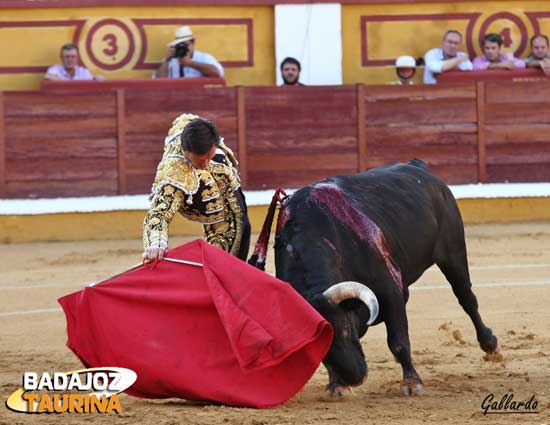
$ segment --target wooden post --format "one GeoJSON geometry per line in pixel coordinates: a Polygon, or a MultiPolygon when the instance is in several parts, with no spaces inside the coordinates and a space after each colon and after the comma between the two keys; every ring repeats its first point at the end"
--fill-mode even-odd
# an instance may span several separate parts
{"type": "Polygon", "coordinates": [[[118,170],[118,194],[127,194],[127,183],[126,162],[125,158],[126,152],[126,146],[125,135],[126,131],[125,114],[125,89],[116,89],[117,115],[117,148],[118,170]]]}
{"type": "Polygon", "coordinates": [[[6,170],[5,137],[4,96],[2,92],[0,92],[0,197],[5,197],[7,193],[6,180],[6,170]]]}
{"type": "Polygon", "coordinates": [[[238,155],[241,183],[242,187],[246,189],[247,183],[247,151],[246,128],[246,96],[244,87],[237,87],[237,99],[238,139],[238,155]]]}
{"type": "Polygon", "coordinates": [[[356,87],[357,115],[357,150],[358,154],[357,169],[358,172],[363,172],[367,170],[367,162],[366,127],[366,118],[365,95],[365,88],[364,84],[357,84],[356,87]]]}
{"type": "Polygon", "coordinates": [[[486,155],[485,132],[485,107],[486,103],[485,94],[485,83],[482,81],[477,81],[476,86],[477,111],[478,131],[478,182],[487,182],[486,163],[486,155]]]}

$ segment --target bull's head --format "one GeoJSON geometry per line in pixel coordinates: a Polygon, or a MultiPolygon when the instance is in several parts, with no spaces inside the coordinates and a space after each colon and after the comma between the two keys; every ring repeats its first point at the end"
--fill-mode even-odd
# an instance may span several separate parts
{"type": "Polygon", "coordinates": [[[324,291],[321,296],[316,296],[310,302],[332,325],[334,329],[334,339],[331,347],[324,361],[331,374],[331,382],[344,386],[361,384],[367,376],[367,365],[359,339],[364,335],[367,329],[377,319],[379,308],[377,298],[369,288],[357,282],[347,281],[333,285],[324,291]]]}
{"type": "Polygon", "coordinates": [[[287,228],[277,235],[275,244],[277,277],[290,283],[334,328],[334,339],[330,349],[323,361],[329,372],[331,385],[346,386],[362,384],[367,374],[367,366],[360,342],[361,337],[378,316],[378,302],[374,293],[367,287],[357,282],[344,281],[328,287],[330,282],[338,282],[351,277],[349,272],[335,250],[335,246],[323,242],[322,238],[313,238],[295,237],[301,232],[296,227],[291,231],[287,228]]]}

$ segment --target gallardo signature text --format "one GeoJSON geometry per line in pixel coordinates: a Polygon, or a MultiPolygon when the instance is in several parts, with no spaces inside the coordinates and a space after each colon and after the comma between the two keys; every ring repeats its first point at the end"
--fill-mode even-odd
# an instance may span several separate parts
{"type": "Polygon", "coordinates": [[[534,394],[526,401],[518,401],[514,400],[514,394],[510,393],[505,393],[501,399],[496,399],[494,393],[489,393],[482,402],[481,406],[484,415],[489,414],[502,413],[538,413],[536,410],[538,403],[534,394]]]}

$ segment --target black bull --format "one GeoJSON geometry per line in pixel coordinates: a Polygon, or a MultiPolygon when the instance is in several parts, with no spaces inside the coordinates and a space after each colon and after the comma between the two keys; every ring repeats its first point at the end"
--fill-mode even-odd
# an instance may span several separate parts
{"type": "MultiPolygon", "coordinates": [[[[472,291],[468,267],[463,224],[455,199],[447,186],[426,170],[423,162],[414,160],[406,164],[397,164],[372,170],[361,174],[336,176],[302,188],[284,201],[278,219],[275,247],[276,276],[289,283],[333,325],[335,336],[331,348],[323,361],[329,373],[328,393],[340,397],[344,387],[362,384],[367,375],[367,366],[360,342],[370,326],[385,322],[388,346],[403,370],[402,392],[407,395],[422,391],[422,381],[412,364],[406,309],[409,288],[434,262],[444,274],[460,304],[474,324],[480,346],[487,353],[497,352],[497,338],[481,319],[476,298],[472,291]]],[[[260,241],[250,262],[262,267],[257,263],[260,241]]],[[[267,219],[264,228],[272,226],[267,219]]],[[[275,210],[272,203],[271,219],[275,210]]]]}

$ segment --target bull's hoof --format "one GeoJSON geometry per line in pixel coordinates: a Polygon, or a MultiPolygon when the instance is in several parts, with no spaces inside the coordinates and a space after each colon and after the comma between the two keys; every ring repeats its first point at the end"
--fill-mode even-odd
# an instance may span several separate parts
{"type": "Polygon", "coordinates": [[[417,395],[423,392],[424,391],[424,387],[421,380],[419,379],[405,379],[402,384],[401,389],[402,394],[405,396],[410,396],[417,395]]]}
{"type": "Polygon", "coordinates": [[[483,351],[490,354],[499,352],[498,351],[498,341],[495,335],[489,329],[489,332],[480,339],[478,340],[481,348],[483,351]]]}
{"type": "Polygon", "coordinates": [[[332,400],[338,400],[343,399],[346,395],[346,394],[351,392],[351,391],[350,387],[331,384],[328,384],[325,388],[325,395],[327,399],[332,400]]]}

